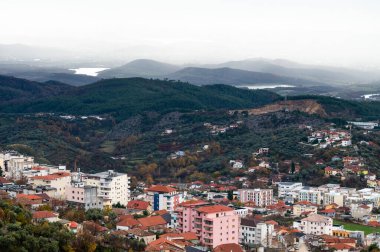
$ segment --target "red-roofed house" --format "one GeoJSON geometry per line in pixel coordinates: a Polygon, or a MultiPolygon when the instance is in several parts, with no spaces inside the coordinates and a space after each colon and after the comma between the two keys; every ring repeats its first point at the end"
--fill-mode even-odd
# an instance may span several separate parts
{"type": "Polygon", "coordinates": [[[152,210],[152,206],[151,208],[150,202],[148,202],[140,200],[130,200],[127,205],[127,209],[132,209],[136,210],[145,211],[145,210],[149,212],[149,214],[152,210]]]}
{"type": "Polygon", "coordinates": [[[34,222],[46,221],[51,222],[55,222],[59,221],[58,215],[60,214],[50,211],[35,211],[33,214],[32,218],[34,222]]]}
{"type": "Polygon", "coordinates": [[[43,204],[43,198],[39,196],[32,194],[17,194],[16,197],[16,201],[20,203],[25,205],[30,206],[33,208],[38,207],[38,206],[43,204]]]}
{"type": "Polygon", "coordinates": [[[121,221],[116,224],[116,229],[119,230],[128,230],[137,227],[141,226],[140,222],[133,218],[123,218],[121,221]]]}
{"type": "Polygon", "coordinates": [[[149,201],[154,211],[159,210],[166,210],[170,212],[174,211],[175,207],[183,201],[184,197],[183,193],[178,191],[174,188],[167,186],[157,185],[149,188],[148,187],[146,195],[147,197],[147,201],[149,201]]]}
{"type": "Polygon", "coordinates": [[[163,217],[158,215],[159,216],[152,216],[138,219],[137,221],[139,222],[142,227],[147,229],[151,232],[164,232],[164,230],[168,227],[168,223],[167,222],[163,217]]]}

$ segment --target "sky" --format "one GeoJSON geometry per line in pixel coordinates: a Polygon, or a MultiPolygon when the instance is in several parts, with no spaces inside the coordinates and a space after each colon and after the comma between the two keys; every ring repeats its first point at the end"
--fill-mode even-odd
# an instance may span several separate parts
{"type": "Polygon", "coordinates": [[[224,61],[263,57],[288,59],[304,63],[328,65],[380,68],[380,1],[376,0],[103,0],[0,0],[0,44],[24,44],[34,46],[59,48],[97,57],[116,58],[128,60],[139,58],[148,58],[175,63],[215,63],[224,61]]]}

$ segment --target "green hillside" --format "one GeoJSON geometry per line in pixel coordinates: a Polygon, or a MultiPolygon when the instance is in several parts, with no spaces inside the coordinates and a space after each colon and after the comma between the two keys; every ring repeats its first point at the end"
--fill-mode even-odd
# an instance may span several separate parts
{"type": "Polygon", "coordinates": [[[19,113],[38,112],[56,112],[78,114],[111,114],[119,118],[123,118],[146,111],[166,112],[173,111],[187,111],[205,109],[219,109],[256,107],[270,103],[280,98],[280,96],[272,92],[261,90],[253,91],[240,89],[229,86],[220,85],[201,87],[179,82],[175,82],[137,78],[129,78],[125,79],[115,79],[103,80],[93,84],[75,88],[61,96],[57,96],[24,103],[17,106],[7,107],[1,107],[1,112],[15,112],[19,113]]]}

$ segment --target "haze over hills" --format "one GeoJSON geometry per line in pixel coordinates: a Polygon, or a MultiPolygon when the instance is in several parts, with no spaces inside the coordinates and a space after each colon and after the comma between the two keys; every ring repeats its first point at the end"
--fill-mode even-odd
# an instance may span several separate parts
{"type": "Polygon", "coordinates": [[[139,59],[130,62],[124,65],[107,70],[103,71],[99,74],[99,77],[110,78],[116,78],[137,77],[158,77],[170,74],[182,68],[176,65],[169,64],[152,60],[146,59],[139,59]]]}
{"type": "Polygon", "coordinates": [[[197,85],[224,84],[236,86],[256,84],[284,84],[300,86],[323,85],[322,83],[315,82],[303,79],[299,79],[287,77],[280,76],[268,73],[259,72],[255,72],[243,70],[228,68],[228,67],[212,69],[206,68],[188,67],[166,76],[165,77],[169,79],[185,81],[197,85]]]}

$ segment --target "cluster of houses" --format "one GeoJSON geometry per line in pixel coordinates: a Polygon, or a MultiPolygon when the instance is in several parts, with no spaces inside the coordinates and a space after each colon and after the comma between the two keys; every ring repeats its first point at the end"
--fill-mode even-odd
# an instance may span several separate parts
{"type": "Polygon", "coordinates": [[[229,125],[214,125],[210,123],[207,123],[207,122],[203,124],[208,130],[209,128],[210,133],[213,135],[223,134],[227,132],[229,130],[239,128],[243,123],[243,121],[236,121],[236,122],[229,125]]]}
{"type": "Polygon", "coordinates": [[[345,130],[340,130],[332,128],[324,130],[311,130],[311,132],[309,136],[308,137],[308,143],[310,143],[314,145],[316,145],[320,148],[326,148],[329,146],[334,146],[332,147],[340,146],[345,147],[350,146],[352,145],[351,134],[349,131],[345,130]]]}
{"type": "MultiPolygon", "coordinates": [[[[145,251],[167,251],[172,252],[199,251],[251,251],[257,249],[273,248],[282,251],[307,251],[315,246],[322,250],[351,251],[376,243],[380,246],[380,234],[376,233],[366,234],[361,230],[346,229],[344,224],[334,224],[334,220],[349,220],[363,226],[380,228],[380,214],[374,210],[380,208],[380,186],[360,189],[342,187],[338,184],[327,184],[317,187],[304,186],[301,182],[279,182],[269,188],[238,188],[232,185],[228,179],[207,184],[200,181],[186,184],[175,184],[146,186],[139,182],[138,190],[130,191],[130,179],[128,175],[111,170],[92,174],[84,173],[77,169],[70,171],[64,166],[49,166],[35,163],[33,157],[23,156],[13,151],[0,153],[0,164],[4,177],[0,177],[0,199],[12,199],[29,207],[33,212],[33,221],[60,222],[75,234],[86,228],[95,229],[100,235],[107,234],[143,241],[146,245],[145,251]],[[118,216],[115,228],[108,228],[100,223],[89,221],[79,223],[62,219],[53,211],[38,211],[39,207],[57,200],[67,205],[84,209],[110,209],[118,216]],[[25,185],[14,185],[13,180],[26,179],[25,185]]],[[[361,160],[353,158],[345,158],[345,162],[352,164],[361,160]]],[[[262,149],[257,152],[264,155],[269,149],[262,149]]],[[[237,164],[236,160],[231,165],[237,164]]]]}

